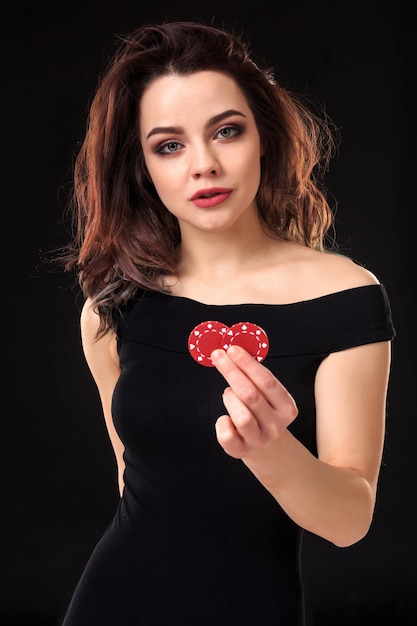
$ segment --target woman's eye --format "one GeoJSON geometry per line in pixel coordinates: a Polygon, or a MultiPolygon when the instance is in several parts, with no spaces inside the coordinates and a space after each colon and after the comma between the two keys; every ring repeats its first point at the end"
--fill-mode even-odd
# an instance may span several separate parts
{"type": "Polygon", "coordinates": [[[237,135],[241,132],[240,128],[236,126],[228,126],[220,129],[217,134],[221,139],[228,139],[233,137],[237,135]]]}
{"type": "Polygon", "coordinates": [[[171,141],[167,143],[166,143],[159,147],[158,146],[157,152],[161,154],[170,154],[175,152],[180,149],[181,145],[179,142],[171,141]]]}

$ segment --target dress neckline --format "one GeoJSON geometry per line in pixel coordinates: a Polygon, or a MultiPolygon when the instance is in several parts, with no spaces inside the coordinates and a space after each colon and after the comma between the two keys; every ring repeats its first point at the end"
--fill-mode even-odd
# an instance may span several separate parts
{"type": "Polygon", "coordinates": [[[346,296],[349,296],[354,293],[358,293],[363,290],[367,291],[375,289],[384,291],[385,289],[382,283],[365,285],[344,289],[308,299],[285,303],[272,303],[242,302],[218,304],[206,303],[187,296],[174,295],[166,292],[158,291],[153,291],[147,290],[142,293],[141,299],[158,298],[163,298],[168,300],[172,303],[190,303],[205,308],[215,308],[219,309],[223,308],[240,307],[246,306],[251,307],[273,307],[277,308],[290,307],[317,303],[321,303],[324,301],[346,296]]]}

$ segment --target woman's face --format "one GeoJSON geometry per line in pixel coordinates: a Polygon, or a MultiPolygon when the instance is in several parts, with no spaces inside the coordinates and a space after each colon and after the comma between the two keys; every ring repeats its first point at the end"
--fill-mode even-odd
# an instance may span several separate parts
{"type": "Polygon", "coordinates": [[[145,91],[140,102],[140,139],[147,167],[159,197],[168,210],[178,218],[182,235],[197,230],[209,232],[239,227],[257,218],[255,198],[260,182],[260,166],[261,148],[259,135],[252,112],[243,93],[234,80],[225,74],[214,71],[202,71],[186,76],[171,74],[156,79],[145,91]]]}

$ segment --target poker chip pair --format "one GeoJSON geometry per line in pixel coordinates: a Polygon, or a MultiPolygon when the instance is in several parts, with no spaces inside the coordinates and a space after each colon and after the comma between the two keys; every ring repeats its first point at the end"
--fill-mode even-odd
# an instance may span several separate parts
{"type": "Polygon", "coordinates": [[[216,349],[221,348],[227,350],[232,345],[239,345],[252,355],[254,358],[260,362],[266,357],[269,347],[269,343],[267,335],[263,329],[254,323],[248,322],[239,322],[229,327],[221,322],[209,320],[198,324],[191,332],[188,339],[188,348],[191,355],[196,362],[207,367],[213,367],[210,355],[216,349]]]}

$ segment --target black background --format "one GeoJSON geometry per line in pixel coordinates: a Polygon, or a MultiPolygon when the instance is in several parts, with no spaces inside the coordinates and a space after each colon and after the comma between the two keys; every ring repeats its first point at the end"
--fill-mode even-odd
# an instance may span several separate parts
{"type": "Polygon", "coordinates": [[[309,626],[357,624],[413,625],[417,609],[416,536],[416,454],[415,333],[411,318],[415,236],[411,220],[415,212],[416,160],[416,104],[415,3],[377,1],[323,2],[258,0],[245,7],[236,0],[230,2],[92,1],[34,2],[17,0],[0,8],[1,48],[1,112],[2,308],[4,339],[1,462],[1,545],[0,624],[57,626],[90,551],[110,520],[117,501],[115,465],[101,415],[97,394],[81,351],[78,320],[80,300],[71,276],[41,261],[43,253],[62,244],[67,236],[63,216],[74,157],[83,135],[88,105],[102,68],[114,47],[115,37],[152,20],[201,18],[241,30],[250,39],[256,57],[274,67],[276,77],[287,87],[323,103],[342,135],[340,154],[332,163],[326,184],[338,202],[336,232],[341,249],[373,271],[388,288],[396,331],[389,396],[386,445],[374,522],[367,537],[353,547],[342,550],[307,534],[304,543],[303,561],[309,626]]]}

